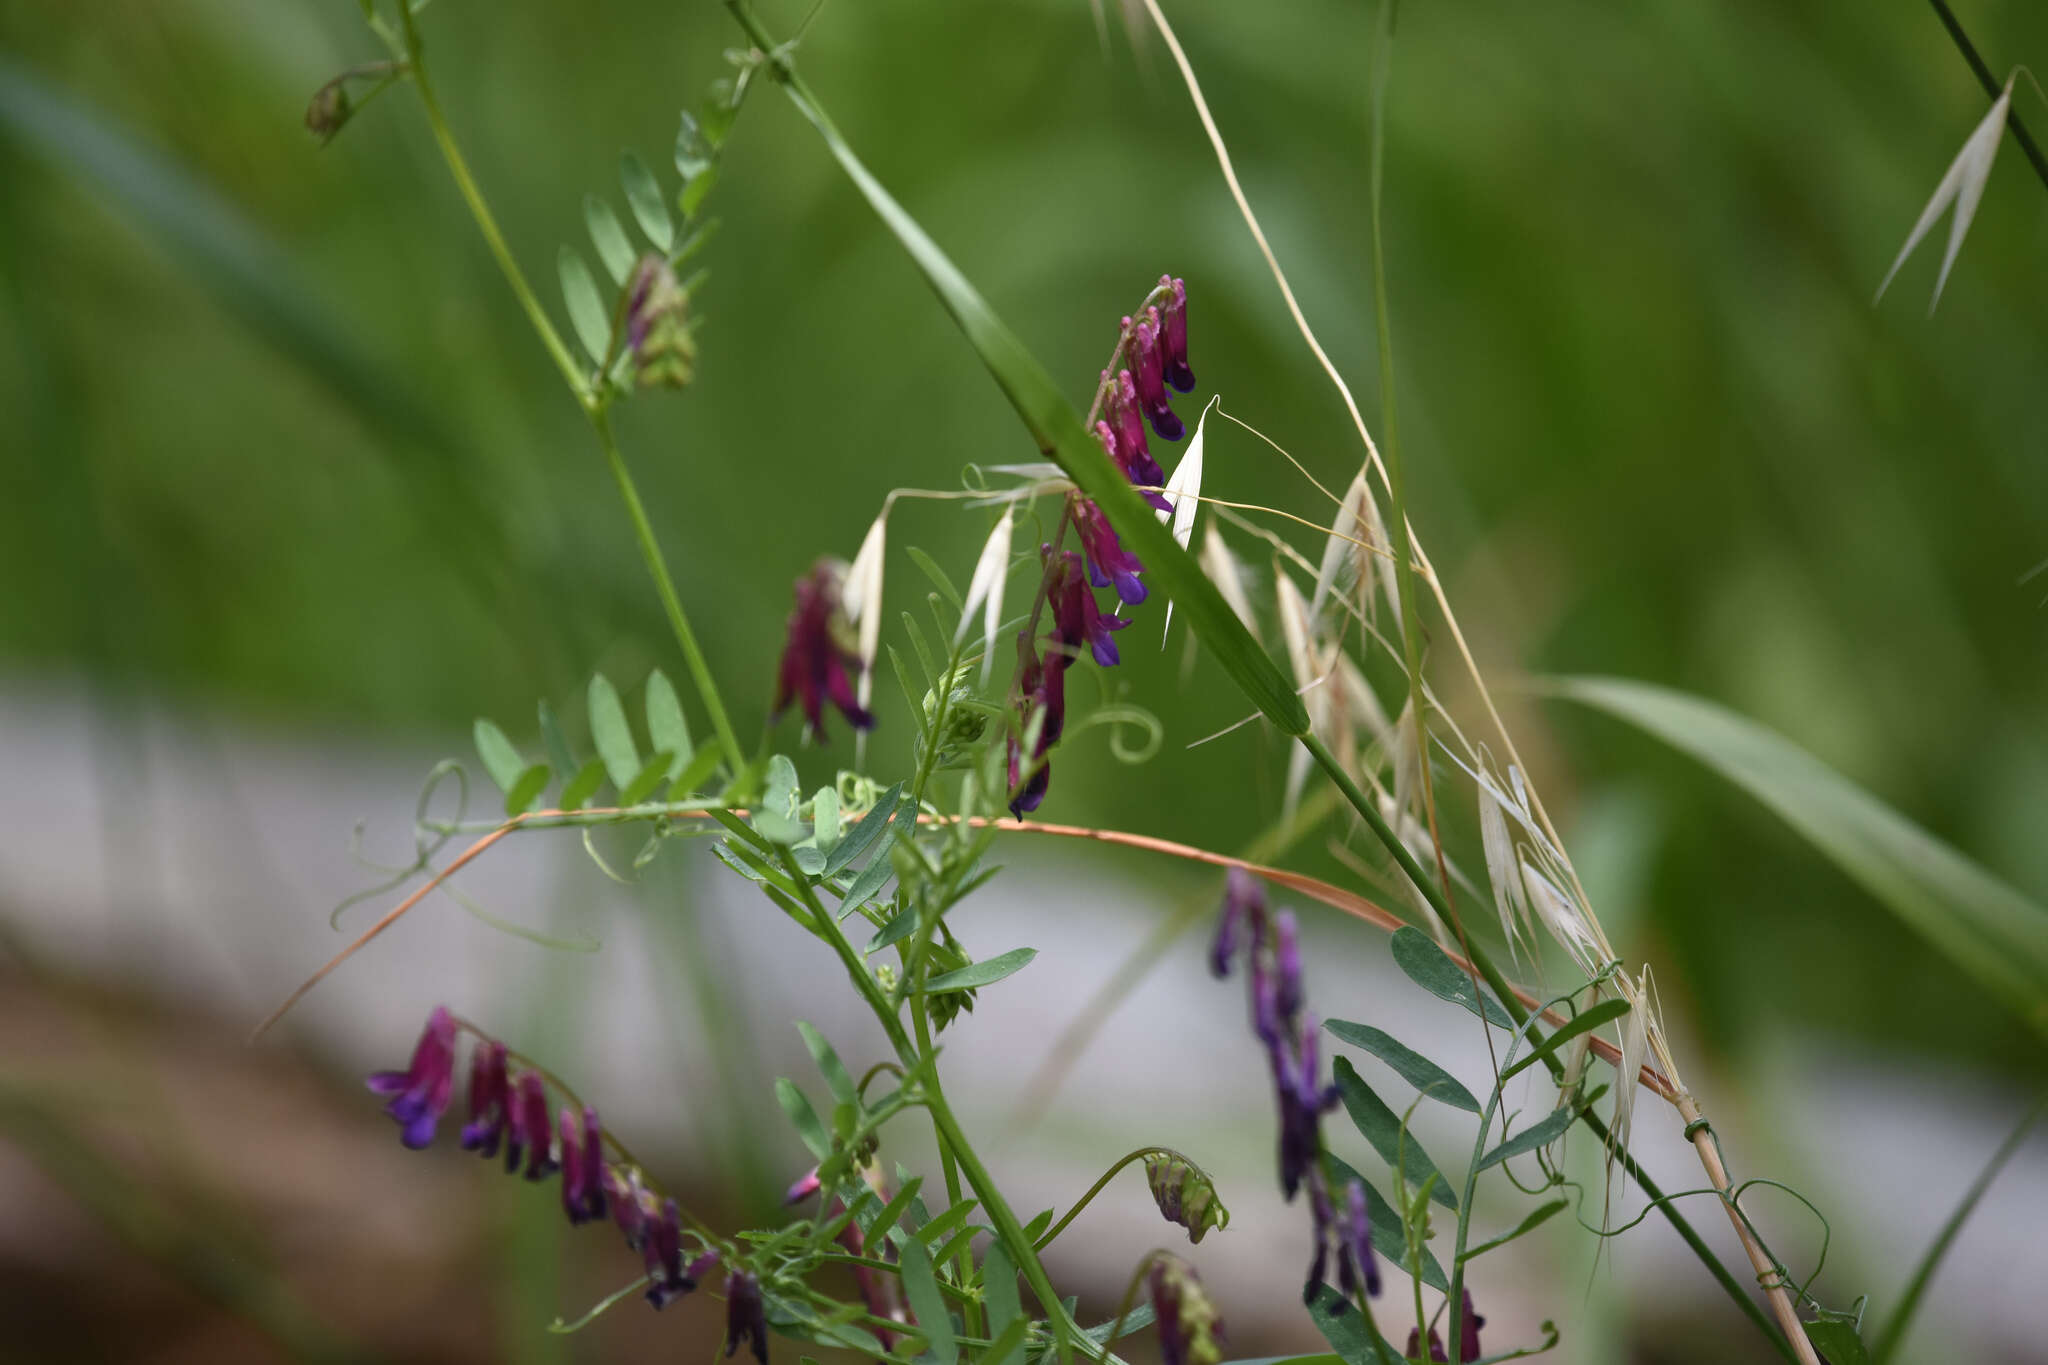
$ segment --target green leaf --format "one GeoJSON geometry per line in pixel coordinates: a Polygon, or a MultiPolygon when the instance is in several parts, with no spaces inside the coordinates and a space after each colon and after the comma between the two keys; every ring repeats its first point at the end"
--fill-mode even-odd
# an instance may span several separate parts
{"type": "MultiPolygon", "coordinates": [[[[1410,1181],[1419,1183],[1440,1171],[1411,1131],[1403,1132],[1401,1118],[1369,1087],[1347,1058],[1337,1057],[1333,1065],[1335,1080],[1348,1115],[1356,1127],[1390,1168],[1405,1172],[1410,1181]]],[[[1440,1179],[1432,1188],[1431,1199],[1454,1211],[1458,1205],[1447,1181],[1440,1179]]]]}
{"type": "Polygon", "coordinates": [[[710,167],[713,150],[706,141],[695,116],[686,109],[680,113],[679,129],[673,153],[675,167],[681,179],[686,183],[710,167]]]}
{"type": "Polygon", "coordinates": [[[593,758],[584,764],[567,783],[559,797],[563,810],[583,809],[605,779],[605,768],[601,760],[593,758]]]}
{"type": "Polygon", "coordinates": [[[989,959],[931,977],[925,982],[924,994],[931,995],[982,987],[997,982],[1022,969],[1036,957],[1037,949],[1019,948],[989,959]]]}
{"type": "Polygon", "coordinates": [[[991,1329],[995,1334],[991,1344],[979,1357],[981,1365],[1004,1365],[1017,1357],[1023,1346],[1031,1324],[1028,1319],[1017,1317],[1000,1326],[991,1323],[991,1329]]]}
{"type": "Polygon", "coordinates": [[[579,771],[580,767],[568,742],[553,708],[546,699],[541,699],[537,704],[538,724],[551,767],[566,780],[579,771]]]}
{"type": "Polygon", "coordinates": [[[649,800],[668,779],[668,775],[673,763],[673,755],[666,751],[658,751],[649,757],[639,772],[620,794],[620,805],[633,806],[649,800]]]}
{"type": "Polygon", "coordinates": [[[1035,1244],[1052,1223],[1056,1210],[1048,1208],[1032,1218],[1023,1228],[1025,1240],[1035,1244]]]}
{"type": "Polygon", "coordinates": [[[723,757],[721,743],[714,735],[697,748],[689,763],[684,766],[672,783],[671,799],[698,794],[719,765],[723,757]]]}
{"type": "Polygon", "coordinates": [[[1146,564],[1149,585],[1171,597],[1204,645],[1257,707],[1290,736],[1308,732],[1307,710],[1289,682],[1199,568],[1194,556],[1183,550],[1088,432],[1056,383],[928,235],[863,165],[800,80],[792,78],[781,87],[821,135],[834,158],[920,269],[1040,446],[1106,515],[1124,546],[1146,564]]]}
{"type": "Polygon", "coordinates": [[[1872,1365],[1872,1357],[1866,1349],[1853,1322],[1841,1319],[1823,1319],[1805,1323],[1804,1328],[1809,1341],[1824,1355],[1831,1365],[1872,1365]]]}
{"type": "Polygon", "coordinates": [[[1000,1334],[1014,1322],[1023,1321],[1016,1269],[1000,1242],[992,1242],[984,1256],[982,1270],[983,1293],[990,1331],[1000,1334]]]}
{"type": "Polygon", "coordinates": [[[575,249],[565,244],[561,247],[558,257],[559,276],[570,320],[580,342],[594,364],[602,364],[609,348],[611,331],[609,314],[589,266],[575,249]]]}
{"type": "Polygon", "coordinates": [[[937,1365],[954,1365],[958,1352],[944,1298],[938,1285],[930,1255],[922,1243],[914,1239],[904,1243],[900,1250],[901,1281],[918,1323],[918,1331],[927,1338],[929,1355],[937,1365]]]}
{"type": "Polygon", "coordinates": [[[1459,1260],[1469,1261],[1511,1242],[1526,1234],[1569,1206],[1570,1200],[1561,1198],[1541,1205],[1529,1214],[1511,1231],[1469,1248],[1459,1260]]]}
{"type": "Polygon", "coordinates": [[[759,807],[753,814],[753,827],[766,838],[781,844],[793,844],[803,837],[803,831],[795,817],[798,800],[798,775],[792,762],[785,755],[777,754],[771,757],[766,772],[762,797],[759,807]]]}
{"type": "Polygon", "coordinates": [[[896,1194],[864,1227],[864,1243],[873,1246],[891,1233],[897,1222],[916,1200],[921,1183],[921,1176],[903,1183],[896,1194]]]}
{"type": "Polygon", "coordinates": [[[803,1142],[816,1158],[822,1161],[832,1154],[832,1144],[828,1131],[803,1091],[787,1078],[777,1078],[775,1085],[777,1099],[803,1142]]]}
{"type": "MultiPolygon", "coordinates": [[[[1405,1272],[1407,1268],[1404,1250],[1407,1238],[1399,1213],[1374,1186],[1334,1154],[1326,1154],[1325,1158],[1335,1179],[1335,1188],[1344,1189],[1354,1180],[1364,1189],[1373,1243],[1378,1252],[1405,1272]]],[[[1448,1282],[1438,1260],[1425,1246],[1422,1250],[1422,1279],[1425,1284],[1442,1292],[1447,1290],[1448,1282]]]]}
{"type": "Polygon", "coordinates": [[[877,895],[893,873],[893,862],[885,853],[877,853],[849,885],[843,897],[842,906],[845,911],[856,909],[877,895]]]}
{"type": "Polygon", "coordinates": [[[812,1057],[835,1100],[842,1104],[858,1104],[855,1083],[830,1044],[814,1026],[804,1021],[798,1021],[796,1025],[812,1057]]]}
{"type": "Polygon", "coordinates": [[[1435,1063],[1374,1027],[1342,1020],[1327,1020],[1324,1027],[1340,1040],[1363,1049],[1380,1058],[1425,1096],[1475,1114],[1480,1112],[1478,1101],[1464,1086],[1435,1063]]]}
{"type": "Polygon", "coordinates": [[[586,195],[583,204],[586,224],[594,246],[606,271],[616,285],[623,286],[635,266],[637,255],[611,206],[596,195],[586,195]]]}
{"type": "Polygon", "coordinates": [[[1503,1028],[1514,1029],[1513,1020],[1490,992],[1481,993],[1473,979],[1444,953],[1427,935],[1411,926],[1403,926],[1394,933],[1390,946],[1395,962],[1411,980],[1439,998],[1455,1003],[1503,1028]]]}
{"type": "Polygon", "coordinates": [[[2048,1034],[2048,911],[1784,738],[1710,701],[1668,689],[1622,679],[1577,677],[1548,680],[1548,691],[1623,719],[1702,761],[1764,803],[1914,931],[2020,1013],[2034,1029],[2048,1034]]]}
{"type": "Polygon", "coordinates": [[[840,807],[836,788],[827,786],[814,793],[811,803],[814,844],[822,855],[836,845],[841,833],[840,807]]]}
{"type": "Polygon", "coordinates": [[[906,908],[891,918],[883,927],[878,930],[865,947],[864,952],[869,955],[882,950],[912,935],[917,928],[919,911],[914,905],[906,908]]]}
{"type": "Polygon", "coordinates": [[[505,810],[508,817],[520,815],[533,808],[546,787],[552,772],[547,764],[534,764],[523,771],[505,796],[505,810]]]}
{"type": "Polygon", "coordinates": [[[480,718],[474,723],[473,734],[475,745],[486,771],[500,790],[510,794],[529,768],[526,762],[499,727],[489,720],[480,718]]]}
{"type": "Polygon", "coordinates": [[[629,789],[642,770],[642,763],[618,693],[604,674],[595,674],[588,687],[588,710],[593,742],[615,789],[622,793],[629,789]]]}
{"type": "Polygon", "coordinates": [[[958,590],[941,566],[919,547],[912,545],[906,547],[908,555],[933,583],[952,606],[956,614],[963,611],[963,600],[958,590]]]}
{"type": "Polygon", "coordinates": [[[673,244],[673,225],[660,189],[651,171],[635,153],[629,150],[622,154],[620,165],[620,178],[631,210],[642,231],[659,251],[666,254],[673,244]]]}
{"type": "Polygon", "coordinates": [[[1116,1334],[1116,1339],[1122,1339],[1151,1326],[1156,1320],[1156,1311],[1150,1302],[1135,1305],[1119,1319],[1112,1319],[1085,1329],[1083,1334],[1100,1346],[1110,1344],[1112,1331],[1116,1334]]]}
{"type": "Polygon", "coordinates": [[[899,782],[881,796],[862,820],[845,833],[829,853],[825,867],[825,875],[835,875],[848,866],[874,845],[881,836],[902,799],[904,784],[899,782]]]}
{"type": "MultiPolygon", "coordinates": [[[[917,1228],[914,1234],[916,1239],[930,1246],[947,1237],[964,1224],[978,1206],[978,1201],[970,1198],[961,1200],[917,1228]]],[[[946,1258],[935,1257],[942,1265],[946,1258]]]]}
{"type": "Polygon", "coordinates": [[[718,167],[714,164],[692,178],[684,185],[678,197],[679,206],[686,219],[694,219],[700,211],[704,200],[716,185],[719,177],[718,167]]]}
{"type": "Polygon", "coordinates": [[[1556,1052],[1562,1044],[1629,1014],[1631,1007],[1626,1000],[1615,999],[1594,1004],[1561,1026],[1540,1044],[1518,1059],[1501,1073],[1500,1081],[1505,1082],[1531,1065],[1556,1052]]]}
{"type": "Polygon", "coordinates": [[[1558,1108],[1541,1120],[1507,1139],[1486,1153],[1481,1159],[1478,1169],[1482,1171],[1509,1159],[1547,1146],[1563,1134],[1579,1116],[1579,1110],[1567,1105],[1558,1108]]]}
{"type": "Polygon", "coordinates": [[[650,741],[654,748],[674,754],[671,778],[679,778],[695,754],[686,719],[673,685],[660,669],[651,670],[646,682],[644,703],[650,741]]]}
{"type": "MultiPolygon", "coordinates": [[[[1329,1285],[1319,1285],[1314,1296],[1307,1305],[1311,1319],[1344,1365],[1394,1365],[1405,1358],[1367,1325],[1363,1314],[1349,1304],[1329,1285]]],[[[1294,1361],[1321,1361],[1329,1357],[1295,1357],[1282,1364],[1289,1365],[1294,1361]]]]}

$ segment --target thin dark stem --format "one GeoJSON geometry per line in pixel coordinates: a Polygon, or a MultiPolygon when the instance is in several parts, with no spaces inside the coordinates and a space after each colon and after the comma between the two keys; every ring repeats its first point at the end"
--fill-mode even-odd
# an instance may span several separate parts
{"type": "MultiPolygon", "coordinates": [[[[1958,49],[1976,75],[1988,95],[1995,101],[2003,92],[2004,87],[1982,57],[1945,0],[1929,0],[1932,6],[1958,49]]],[[[2027,157],[2044,186],[2048,188],[2048,159],[2015,113],[2008,111],[2007,123],[2015,140],[2027,157]]]]}

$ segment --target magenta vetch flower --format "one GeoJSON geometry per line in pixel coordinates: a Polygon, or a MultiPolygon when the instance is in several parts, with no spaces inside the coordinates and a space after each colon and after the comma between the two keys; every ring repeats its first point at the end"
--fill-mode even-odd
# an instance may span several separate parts
{"type": "Polygon", "coordinates": [[[786,646],[780,664],[773,713],[778,717],[793,699],[799,700],[812,734],[822,740],[824,707],[829,700],[856,729],[871,729],[875,718],[858,702],[854,680],[862,665],[840,606],[844,569],[829,560],[822,560],[794,586],[795,606],[788,621],[786,646]]]}
{"type": "Polygon", "coordinates": [[[1008,782],[1013,795],[1008,807],[1017,818],[1039,807],[1049,786],[1050,764],[1045,755],[1060,736],[1064,722],[1064,673],[1070,661],[1065,654],[1054,650],[1042,663],[1034,651],[1027,654],[1019,670],[1020,708],[1018,727],[1009,737],[1008,782]],[[1023,738],[1028,734],[1033,717],[1042,711],[1044,718],[1030,759],[1035,766],[1027,780],[1024,774],[1023,738]]]}
{"type": "Polygon", "coordinates": [[[783,1201],[785,1205],[793,1205],[817,1193],[822,1186],[818,1168],[815,1166],[787,1190],[783,1201]]]}
{"type": "Polygon", "coordinates": [[[1266,933],[1267,905],[1263,882],[1241,867],[1232,867],[1228,873],[1224,907],[1210,954],[1211,972],[1219,979],[1227,978],[1237,957],[1247,941],[1245,934],[1249,931],[1249,942],[1255,945],[1263,941],[1266,933]]]}
{"type": "Polygon", "coordinates": [[[1124,323],[1132,339],[1130,347],[1131,369],[1139,405],[1157,435],[1163,440],[1178,441],[1185,435],[1185,426],[1171,407],[1164,381],[1164,371],[1160,345],[1160,320],[1157,308],[1149,308],[1133,329],[1128,319],[1124,323]]]}
{"type": "Polygon", "coordinates": [[[1296,918],[1291,910],[1281,910],[1274,920],[1276,937],[1275,962],[1278,974],[1277,1007],[1281,1017],[1290,1019],[1298,1015],[1303,1007],[1302,965],[1296,918]]]}
{"type": "Polygon", "coordinates": [[[582,1112],[579,1136],[577,1115],[565,1105],[560,1112],[560,1129],[563,1208],[572,1225],[600,1219],[606,1215],[605,1172],[601,1127],[595,1109],[586,1106],[582,1112]]]}
{"type": "Polygon", "coordinates": [[[1191,392],[1196,381],[1188,362],[1186,327],[1186,292],[1184,282],[1180,279],[1162,275],[1159,287],[1171,291],[1162,311],[1159,343],[1164,381],[1182,394],[1191,392]]]}
{"type": "MultiPolygon", "coordinates": [[[[1449,1359],[1439,1334],[1433,1327],[1429,1334],[1429,1361],[1447,1363],[1449,1359]]],[[[1421,1339],[1419,1329],[1411,1328],[1404,1355],[1409,1360],[1421,1359],[1419,1354],[1421,1339]]]]}
{"type": "Polygon", "coordinates": [[[552,1154],[552,1131],[544,1082],[536,1072],[523,1071],[512,1081],[512,1097],[506,1157],[506,1171],[517,1169],[522,1153],[527,1159],[525,1178],[532,1182],[543,1179],[559,1168],[552,1154]]]}
{"type": "Polygon", "coordinates": [[[724,1355],[731,1358],[743,1341],[748,1343],[755,1358],[763,1365],[767,1362],[767,1331],[764,1305],[757,1279],[751,1274],[733,1270],[726,1279],[727,1318],[724,1355]]]}
{"type": "Polygon", "coordinates": [[[1478,1333],[1485,1324],[1485,1318],[1476,1314],[1469,1289],[1461,1289],[1461,1317],[1459,1338],[1458,1359],[1462,1362],[1475,1362],[1481,1359],[1483,1354],[1478,1333]]]}
{"type": "Polygon", "coordinates": [[[644,1249],[655,1215],[651,1196],[642,1186],[638,1170],[634,1169],[622,1174],[618,1167],[606,1165],[603,1170],[603,1182],[608,1204],[618,1227],[629,1249],[639,1251],[644,1249]]]}
{"type": "Polygon", "coordinates": [[[658,1216],[649,1221],[644,1251],[646,1271],[650,1283],[645,1296],[657,1310],[694,1291],[718,1263],[717,1253],[707,1251],[685,1265],[682,1259],[680,1213],[675,1200],[664,1200],[658,1216]]]}
{"type": "Polygon", "coordinates": [[[1338,1230],[1340,1252],[1339,1271],[1339,1287],[1347,1295],[1355,1294],[1361,1285],[1368,1297],[1376,1297],[1381,1293],[1382,1285],[1372,1245],[1369,1214],[1363,1184],[1353,1180],[1348,1186],[1346,1208],[1339,1221],[1338,1230]]]}
{"type": "Polygon", "coordinates": [[[1129,625],[1129,620],[1104,615],[1100,610],[1087,579],[1081,556],[1068,550],[1053,562],[1047,596],[1054,614],[1056,643],[1066,649],[1076,651],[1086,643],[1097,663],[1105,667],[1115,666],[1121,661],[1112,633],[1129,625]]]}
{"type": "Polygon", "coordinates": [[[508,1121],[511,1095],[507,1066],[507,1050],[502,1043],[493,1040],[479,1044],[472,1053],[469,1097],[471,1120],[461,1131],[461,1147],[487,1157],[495,1156],[508,1121]]]}
{"type": "Polygon", "coordinates": [[[365,1083],[374,1094],[392,1096],[385,1110],[401,1125],[403,1145],[412,1149],[423,1149],[431,1143],[439,1120],[452,1099],[457,1027],[450,1012],[437,1006],[420,1038],[406,1071],[374,1072],[365,1083]]]}
{"type": "Polygon", "coordinates": [[[1088,566],[1090,580],[1096,588],[1114,585],[1120,600],[1134,606],[1146,600],[1149,591],[1140,579],[1144,566],[1136,556],[1123,548],[1119,539],[1098,506],[1092,501],[1076,498],[1073,504],[1073,519],[1088,566]]]}
{"type": "Polygon", "coordinates": [[[1099,423],[1097,433],[1116,464],[1130,482],[1140,488],[1153,490],[1141,494],[1157,510],[1170,510],[1171,504],[1160,491],[1167,479],[1166,473],[1149,451],[1145,423],[1132,374],[1126,369],[1118,373],[1105,407],[1106,421],[1099,423]]]}

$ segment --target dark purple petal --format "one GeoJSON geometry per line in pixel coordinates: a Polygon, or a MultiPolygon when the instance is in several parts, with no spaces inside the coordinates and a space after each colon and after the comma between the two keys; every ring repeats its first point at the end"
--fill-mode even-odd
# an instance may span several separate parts
{"type": "Polygon", "coordinates": [[[1171,290],[1163,309],[1159,343],[1164,381],[1182,393],[1191,392],[1196,382],[1187,358],[1186,293],[1184,281],[1162,275],[1159,286],[1171,290]]]}
{"type": "Polygon", "coordinates": [[[760,1365],[767,1365],[767,1331],[764,1306],[758,1282],[753,1275],[735,1271],[728,1275],[725,1286],[727,1317],[724,1355],[730,1358],[745,1341],[760,1365]]]}
{"type": "Polygon", "coordinates": [[[1097,587],[1115,586],[1119,597],[1128,604],[1138,604],[1145,600],[1148,591],[1138,576],[1143,572],[1143,564],[1136,556],[1123,548],[1119,539],[1098,506],[1091,501],[1077,498],[1073,505],[1074,522],[1087,563],[1091,582],[1097,587]]]}
{"type": "Polygon", "coordinates": [[[829,700],[857,730],[872,728],[874,716],[858,703],[853,679],[861,670],[861,658],[848,639],[850,631],[841,612],[841,569],[830,561],[820,561],[809,574],[795,582],[795,606],[788,621],[785,649],[780,662],[773,713],[779,716],[793,699],[799,701],[813,736],[823,740],[824,708],[829,700]]]}
{"type": "Polygon", "coordinates": [[[461,1146],[487,1157],[495,1156],[507,1123],[510,1094],[507,1067],[507,1050],[501,1042],[489,1041],[479,1045],[472,1055],[469,1099],[471,1120],[461,1131],[461,1146]]]}
{"type": "Polygon", "coordinates": [[[1483,1354],[1480,1343],[1479,1330],[1485,1323],[1485,1319],[1476,1314],[1469,1289],[1462,1289],[1459,1342],[1459,1360],[1463,1362],[1475,1362],[1481,1359],[1483,1354]]]}
{"type": "Polygon", "coordinates": [[[438,1123],[452,1100],[457,1028],[453,1018],[443,1006],[435,1008],[415,1048],[407,1072],[377,1072],[366,1079],[366,1085],[373,1093],[392,1096],[385,1109],[401,1127],[401,1139],[406,1148],[419,1149],[430,1145],[438,1123]]]}
{"type": "Polygon", "coordinates": [[[1148,309],[1145,318],[1139,321],[1132,333],[1130,349],[1131,367],[1139,406],[1159,438],[1178,442],[1185,434],[1185,426],[1171,408],[1163,378],[1163,366],[1159,346],[1160,324],[1157,309],[1148,309]]]}
{"type": "Polygon", "coordinates": [[[1276,938],[1275,960],[1277,975],[1277,1007],[1283,1019],[1292,1020],[1300,1013],[1303,1003],[1302,959],[1298,939],[1298,926],[1294,914],[1288,910],[1281,910],[1274,919],[1276,938]]]}
{"type": "Polygon", "coordinates": [[[1348,1186],[1346,1210],[1341,1229],[1346,1247],[1362,1272],[1365,1290],[1369,1297],[1377,1297],[1381,1291],[1381,1281],[1373,1251],[1368,1207],[1363,1185],[1356,1180],[1348,1186]]]}

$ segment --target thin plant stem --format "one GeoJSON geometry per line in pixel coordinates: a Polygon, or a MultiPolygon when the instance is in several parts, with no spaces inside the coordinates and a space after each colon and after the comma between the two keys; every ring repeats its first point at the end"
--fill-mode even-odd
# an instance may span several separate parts
{"type": "MultiPolygon", "coordinates": [[[[1995,101],[2003,94],[2003,86],[1979,54],[1974,44],[1945,0],[1930,0],[1931,5],[1956,46],[1989,96],[1995,101]]],[[[2021,122],[2016,112],[2008,110],[2007,125],[2044,186],[2048,188],[2048,158],[2021,122]]]]}
{"type": "Polygon", "coordinates": [[[689,622],[634,481],[613,434],[608,411],[601,406],[590,415],[611,472],[632,523],[642,555],[685,661],[734,772],[743,767],[744,755],[708,665],[689,622]]]}

